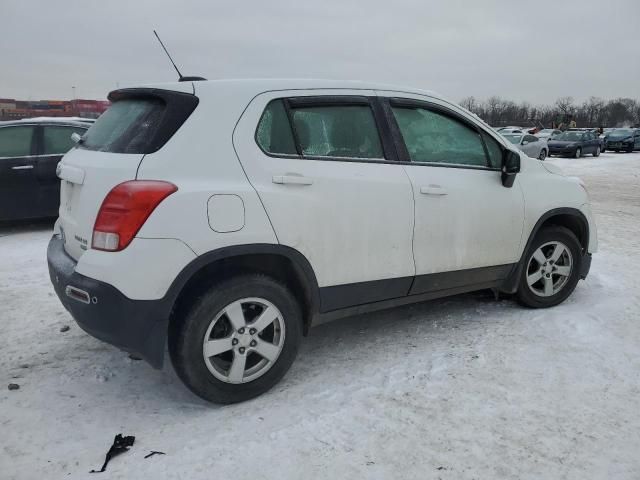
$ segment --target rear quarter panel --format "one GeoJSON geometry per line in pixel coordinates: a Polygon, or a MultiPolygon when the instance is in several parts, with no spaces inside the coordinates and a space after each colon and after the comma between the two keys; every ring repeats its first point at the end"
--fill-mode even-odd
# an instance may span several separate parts
{"type": "Polygon", "coordinates": [[[252,90],[241,87],[218,87],[208,84],[196,85],[196,94],[200,100],[199,105],[183,125],[162,149],[143,158],[137,175],[138,179],[166,180],[175,184],[179,190],[162,202],[139,231],[137,237],[144,238],[171,238],[180,239],[198,255],[226,246],[255,243],[278,243],[263,207],[255,191],[247,179],[232,144],[232,136],[235,125],[253,96],[252,90]],[[236,231],[224,233],[216,232],[211,228],[207,205],[211,197],[219,194],[231,194],[240,197],[244,206],[244,218],[243,227],[236,231]]]}

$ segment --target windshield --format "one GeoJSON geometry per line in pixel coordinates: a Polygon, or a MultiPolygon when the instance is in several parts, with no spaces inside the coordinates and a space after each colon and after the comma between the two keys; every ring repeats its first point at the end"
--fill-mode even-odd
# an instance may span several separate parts
{"type": "Polygon", "coordinates": [[[616,129],[609,133],[610,136],[615,137],[624,137],[632,135],[633,131],[634,130],[628,129],[616,129]]]}
{"type": "Polygon", "coordinates": [[[519,144],[522,137],[522,135],[510,135],[506,134],[508,135],[504,135],[504,137],[514,144],[519,144]]]}
{"type": "Polygon", "coordinates": [[[554,140],[563,141],[579,141],[583,139],[583,133],[579,132],[572,131],[568,131],[560,134],[554,137],[554,140]]]}

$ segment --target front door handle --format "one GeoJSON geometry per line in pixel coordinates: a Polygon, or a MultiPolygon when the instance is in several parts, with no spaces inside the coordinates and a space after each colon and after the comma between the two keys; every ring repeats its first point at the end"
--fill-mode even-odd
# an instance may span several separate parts
{"type": "Polygon", "coordinates": [[[307,185],[312,185],[314,181],[310,178],[299,175],[277,175],[272,177],[272,182],[276,184],[282,184],[307,185]]]}
{"type": "Polygon", "coordinates": [[[21,165],[19,166],[15,166],[11,167],[13,171],[14,170],[25,170],[32,169],[35,167],[32,165],[21,165]]]}
{"type": "Polygon", "coordinates": [[[446,195],[448,194],[447,190],[439,185],[429,184],[431,185],[426,186],[422,186],[420,189],[420,193],[423,194],[427,195],[440,196],[446,195]]]}

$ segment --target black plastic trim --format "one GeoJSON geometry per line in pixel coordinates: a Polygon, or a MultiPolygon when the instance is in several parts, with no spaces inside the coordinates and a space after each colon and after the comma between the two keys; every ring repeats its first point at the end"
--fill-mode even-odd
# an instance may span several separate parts
{"type": "Polygon", "coordinates": [[[401,297],[407,295],[412,284],[413,280],[412,276],[361,282],[320,288],[320,297],[321,313],[348,307],[401,297]]]}
{"type": "Polygon", "coordinates": [[[484,267],[453,271],[422,275],[416,276],[415,280],[411,289],[410,295],[420,294],[422,293],[445,290],[490,282],[499,282],[505,279],[513,269],[514,264],[507,264],[503,265],[484,267]]]}

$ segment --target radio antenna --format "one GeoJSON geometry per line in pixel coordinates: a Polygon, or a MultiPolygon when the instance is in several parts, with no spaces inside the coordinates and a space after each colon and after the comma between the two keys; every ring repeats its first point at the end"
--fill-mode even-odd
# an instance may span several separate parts
{"type": "Polygon", "coordinates": [[[179,76],[179,81],[182,81],[184,77],[183,76],[179,70],[165,46],[157,33],[155,29],[154,28],[153,32],[160,44],[179,76]]]}

